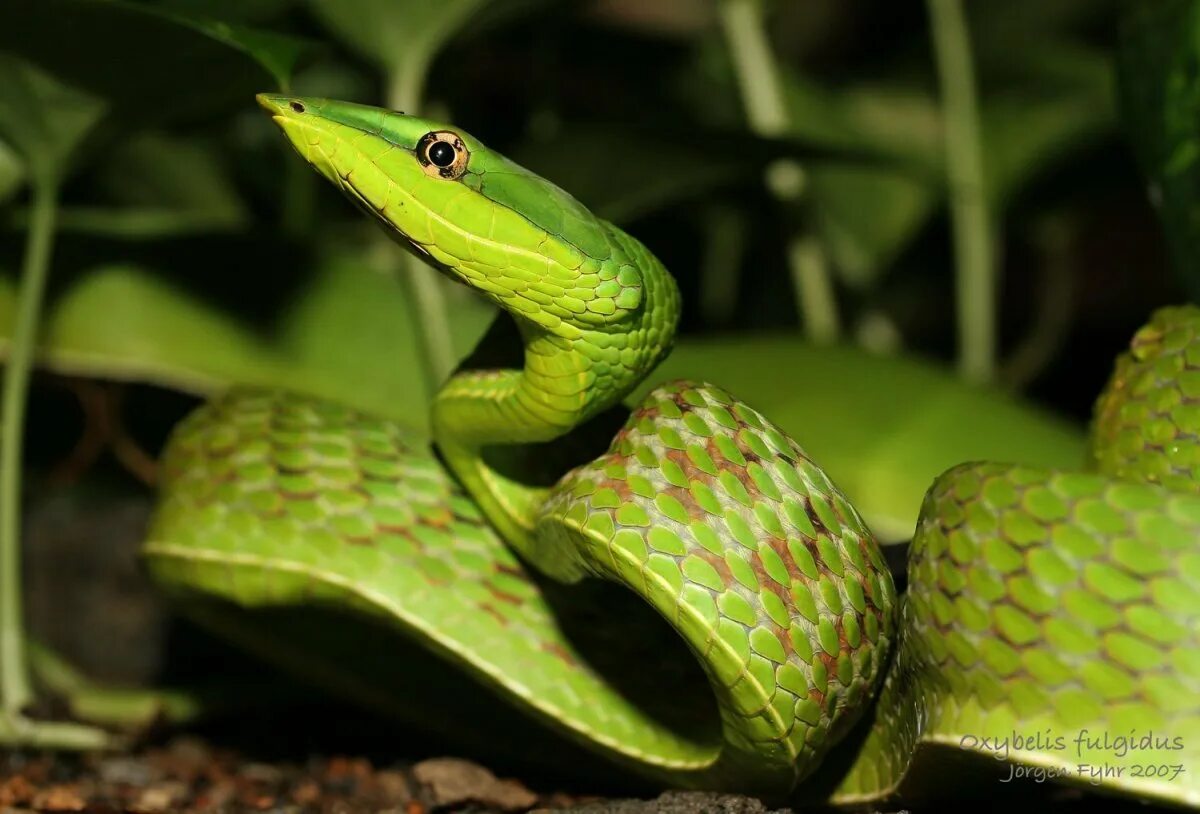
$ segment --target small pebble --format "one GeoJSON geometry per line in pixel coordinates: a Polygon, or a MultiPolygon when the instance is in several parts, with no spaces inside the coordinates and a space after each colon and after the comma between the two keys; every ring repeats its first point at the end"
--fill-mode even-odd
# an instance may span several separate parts
{"type": "Polygon", "coordinates": [[[143,812],[161,812],[174,809],[187,797],[189,790],[187,785],[179,781],[168,781],[158,783],[142,790],[133,806],[137,810],[143,812]]]}
{"type": "Polygon", "coordinates": [[[102,782],[113,784],[123,784],[140,787],[148,785],[158,778],[158,772],[154,771],[148,761],[137,757],[118,756],[103,759],[98,766],[98,771],[102,782]]]}

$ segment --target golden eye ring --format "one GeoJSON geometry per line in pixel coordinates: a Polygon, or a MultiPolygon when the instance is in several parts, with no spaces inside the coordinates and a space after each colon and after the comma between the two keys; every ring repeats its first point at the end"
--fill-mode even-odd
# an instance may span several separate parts
{"type": "Polygon", "coordinates": [[[470,154],[460,137],[452,131],[432,131],[422,136],[418,141],[414,151],[419,164],[427,175],[444,180],[457,180],[466,172],[470,154]]]}

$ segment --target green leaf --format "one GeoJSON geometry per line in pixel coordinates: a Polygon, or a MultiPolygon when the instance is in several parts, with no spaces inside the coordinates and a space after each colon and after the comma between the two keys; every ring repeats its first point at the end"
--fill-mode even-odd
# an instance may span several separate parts
{"type": "Polygon", "coordinates": [[[237,188],[217,152],[195,138],[187,139],[155,133],[149,133],[132,138],[116,147],[97,170],[98,182],[109,198],[119,205],[173,213],[212,227],[231,229],[245,225],[249,218],[237,188]]]}
{"type": "MultiPolygon", "coordinates": [[[[233,384],[272,386],[338,399],[424,429],[432,396],[422,382],[416,326],[396,316],[411,313],[405,288],[392,278],[373,269],[361,254],[334,254],[318,266],[287,305],[271,318],[269,331],[230,314],[168,282],[165,274],[127,265],[110,265],[87,270],[47,307],[39,359],[48,368],[65,374],[147,382],[206,395],[233,384]]],[[[468,353],[491,320],[492,310],[474,297],[450,311],[452,335],[458,356],[468,353]]],[[[0,358],[6,353],[15,311],[11,282],[0,275],[0,358]]]]}
{"type": "MultiPolygon", "coordinates": [[[[128,207],[122,208],[77,206],[59,208],[56,223],[59,234],[82,234],[130,240],[146,240],[231,231],[241,227],[241,222],[222,213],[214,212],[180,210],[167,207],[128,207]]],[[[12,215],[11,224],[16,229],[25,229],[29,222],[28,210],[19,210],[12,215]]]]}
{"type": "Polygon", "coordinates": [[[867,287],[889,266],[926,224],[942,200],[941,191],[929,182],[914,176],[867,165],[817,165],[810,169],[810,190],[816,228],[840,275],[851,286],[867,287]]]}
{"type": "MultiPolygon", "coordinates": [[[[60,208],[56,224],[60,232],[75,232],[127,239],[146,239],[235,230],[245,227],[249,221],[249,215],[233,182],[214,150],[208,149],[197,139],[185,139],[150,133],[119,143],[105,156],[96,172],[97,185],[114,206],[67,206],[60,208]]],[[[29,211],[22,209],[13,214],[12,224],[18,228],[25,228],[29,211]]]]}
{"type": "MultiPolygon", "coordinates": [[[[941,182],[941,119],[934,97],[920,85],[893,83],[833,88],[781,64],[781,82],[791,125],[785,137],[808,147],[861,152],[875,158],[868,161],[801,159],[807,176],[806,199],[813,214],[815,228],[839,275],[851,285],[868,287],[921,230],[944,197],[941,182]]],[[[690,80],[683,92],[699,112],[730,127],[745,127],[725,47],[715,40],[700,50],[695,70],[703,81],[690,80]]]]}
{"type": "Polygon", "coordinates": [[[13,151],[11,147],[0,138],[0,204],[7,202],[21,187],[25,180],[26,172],[20,157],[13,151]]]}
{"type": "Polygon", "coordinates": [[[601,217],[618,222],[626,222],[648,213],[664,209],[722,184],[733,183],[761,170],[765,159],[753,149],[730,151],[726,144],[680,134],[671,138],[640,133],[635,130],[593,125],[554,133],[546,138],[530,138],[517,145],[512,154],[514,160],[546,178],[550,178],[577,198],[587,201],[591,210],[601,217]],[[663,172],[662,146],[663,142],[671,144],[671,159],[675,166],[689,167],[687,172],[663,172]],[[620,156],[620,161],[612,161],[611,156],[620,156]]]}
{"type": "Polygon", "coordinates": [[[862,86],[830,92],[808,79],[787,71],[784,86],[792,127],[791,138],[817,139],[832,147],[855,147],[902,161],[901,168],[872,163],[810,163],[810,194],[817,230],[840,275],[851,285],[866,286],[894,261],[929,219],[943,197],[940,182],[941,117],[934,100],[927,92],[901,86],[862,86]]]}
{"type": "Polygon", "coordinates": [[[991,97],[984,106],[981,115],[988,197],[999,212],[1030,182],[1047,167],[1070,156],[1087,143],[1097,141],[1111,132],[1115,122],[1113,101],[1104,82],[1103,89],[1095,88],[1073,92],[1034,95],[1029,92],[991,97]]]}
{"type": "Polygon", "coordinates": [[[7,0],[0,4],[0,49],[22,56],[56,78],[108,102],[112,117],[126,129],[150,122],[196,120],[233,102],[251,106],[253,94],[287,80],[293,65],[311,46],[306,42],[184,12],[162,10],[149,5],[118,0],[7,0]]]}
{"type": "MultiPolygon", "coordinates": [[[[892,72],[915,77],[906,81],[870,82],[833,88],[784,65],[780,74],[791,125],[786,137],[803,145],[865,154],[867,160],[801,158],[808,176],[807,198],[815,218],[815,227],[840,276],[852,286],[870,287],[941,209],[945,201],[941,116],[937,100],[912,66],[902,62],[892,72]]],[[[1025,184],[1080,144],[1110,131],[1113,120],[1106,55],[1062,40],[1039,40],[1036,48],[1023,48],[1019,81],[992,83],[981,103],[988,191],[996,211],[1002,211],[1025,184]]],[[[714,43],[702,49],[683,94],[704,117],[730,127],[745,127],[724,49],[714,43]]]]}
{"type": "Polygon", "coordinates": [[[201,15],[210,19],[251,23],[277,19],[288,13],[297,4],[296,0],[157,0],[154,5],[161,10],[201,15]]]}
{"type": "MultiPolygon", "coordinates": [[[[814,164],[811,168],[811,197],[822,237],[843,276],[852,284],[867,285],[894,261],[945,202],[945,190],[941,165],[941,117],[932,98],[895,88],[863,87],[841,94],[835,115],[846,129],[842,139],[853,146],[899,156],[905,163],[898,168],[869,164],[814,164]]],[[[1064,60],[1038,62],[1040,73],[1017,87],[995,89],[981,101],[981,119],[988,195],[994,211],[1001,214],[1017,194],[1050,165],[1111,131],[1114,120],[1107,61],[1103,54],[1075,49],[1069,67],[1064,60]]],[[[793,94],[793,104],[805,114],[792,116],[798,133],[811,138],[821,132],[805,123],[818,114],[810,95],[803,101],[793,94]]]]}
{"type": "Polygon", "coordinates": [[[1176,273],[1183,279],[1194,299],[1200,298],[1200,112],[1200,3],[1193,0],[1168,0],[1139,7],[1136,13],[1126,21],[1119,53],[1118,72],[1122,113],[1142,170],[1149,180],[1151,200],[1156,204],[1162,218],[1176,273]]]}
{"type": "Polygon", "coordinates": [[[1056,41],[1061,45],[1066,38],[1101,27],[1106,29],[1125,0],[1007,0],[1002,3],[976,3],[969,6],[973,50],[978,61],[989,73],[1009,65],[1018,70],[1029,61],[1029,50],[1038,44],[1056,41]]]}
{"type": "Polygon", "coordinates": [[[106,0],[113,5],[159,15],[163,18],[191,28],[231,47],[253,59],[272,76],[280,89],[287,89],[290,85],[291,77],[298,63],[316,49],[317,44],[294,37],[257,29],[244,25],[206,16],[181,6],[176,9],[147,7],[118,0],[106,0]]]}
{"type": "Polygon", "coordinates": [[[0,86],[5,90],[0,95],[0,136],[22,156],[34,177],[50,180],[61,176],[76,149],[105,111],[103,103],[88,94],[67,86],[22,59],[0,52],[0,86]]]}
{"type": "Polygon", "coordinates": [[[529,11],[545,4],[547,0],[406,0],[308,0],[308,5],[316,17],[340,39],[383,70],[386,75],[385,104],[397,109],[413,111],[422,107],[421,97],[426,75],[433,60],[450,39],[465,30],[475,31],[514,15],[529,11]]]}
{"type": "Polygon", "coordinates": [[[1078,151],[1081,147],[1111,134],[1116,124],[1115,100],[1113,90],[1111,55],[1098,49],[1057,41],[1043,44],[1032,44],[1022,49],[1021,74],[1011,85],[995,89],[986,98],[981,112],[988,193],[994,207],[1001,208],[1046,168],[1078,151]]]}
{"type": "Polygon", "coordinates": [[[418,70],[422,73],[437,51],[484,5],[486,0],[442,0],[436,3],[425,0],[309,0],[310,7],[316,16],[340,38],[359,52],[389,72],[418,70]]]}

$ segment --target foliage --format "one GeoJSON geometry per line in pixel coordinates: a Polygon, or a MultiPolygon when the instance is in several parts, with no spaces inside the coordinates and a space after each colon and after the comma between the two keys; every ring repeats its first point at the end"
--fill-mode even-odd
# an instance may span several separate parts
{"type": "Polygon", "coordinates": [[[1200,293],[1200,150],[1200,130],[1196,127],[1200,110],[1200,4],[1187,0],[1147,4],[1127,21],[1121,48],[1121,100],[1137,155],[1150,184],[1151,196],[1160,209],[1176,270],[1194,296],[1200,293]]]}

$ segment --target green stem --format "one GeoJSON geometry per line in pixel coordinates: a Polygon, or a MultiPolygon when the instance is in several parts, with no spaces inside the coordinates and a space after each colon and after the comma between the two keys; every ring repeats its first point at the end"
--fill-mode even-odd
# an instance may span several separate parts
{"type": "Polygon", "coordinates": [[[794,288],[798,295],[799,305],[805,315],[806,334],[813,342],[828,343],[836,340],[840,332],[838,313],[831,286],[825,254],[817,240],[811,236],[800,235],[789,242],[788,257],[794,288]]]}
{"type": "Polygon", "coordinates": [[[0,416],[0,712],[17,714],[33,699],[25,649],[21,580],[20,537],[21,477],[23,434],[27,395],[42,304],[50,263],[56,214],[58,183],[56,177],[48,175],[32,180],[33,203],[24,256],[18,307],[8,362],[4,372],[2,412],[0,416]]]}
{"type": "MultiPolygon", "coordinates": [[[[778,137],[788,130],[790,123],[778,67],[766,35],[763,7],[760,0],[723,0],[719,7],[721,21],[750,127],[756,134],[768,138],[778,137]]],[[[833,286],[822,247],[807,235],[799,234],[788,240],[787,257],[806,334],[813,341],[830,342],[837,338],[840,329],[833,286]]],[[[802,198],[804,172],[799,163],[791,159],[780,159],[768,167],[768,183],[777,200],[794,205],[802,198]]]]}
{"type": "Polygon", "coordinates": [[[422,103],[424,81],[428,70],[430,60],[422,53],[410,51],[406,58],[399,63],[387,73],[386,101],[389,107],[396,111],[415,115],[422,103]]]}
{"type": "Polygon", "coordinates": [[[973,64],[968,30],[960,0],[927,0],[934,50],[941,89],[946,147],[946,170],[957,276],[957,311],[960,373],[969,380],[983,383],[995,377],[996,336],[996,279],[994,250],[986,195],[973,64]]]}
{"type": "Polygon", "coordinates": [[[747,116],[752,128],[760,135],[771,137],[783,134],[789,126],[787,110],[776,65],[765,32],[762,4],[758,0],[724,0],[720,6],[722,27],[726,37],[747,116]]]}
{"type": "MultiPolygon", "coordinates": [[[[438,275],[432,273],[425,262],[414,256],[406,256],[405,263],[408,279],[416,299],[416,319],[421,335],[427,388],[431,394],[451,372],[455,363],[455,354],[443,279],[438,275]]],[[[388,79],[387,104],[394,110],[415,113],[421,103],[422,88],[428,65],[428,59],[413,56],[402,65],[390,72],[388,79]]]]}

